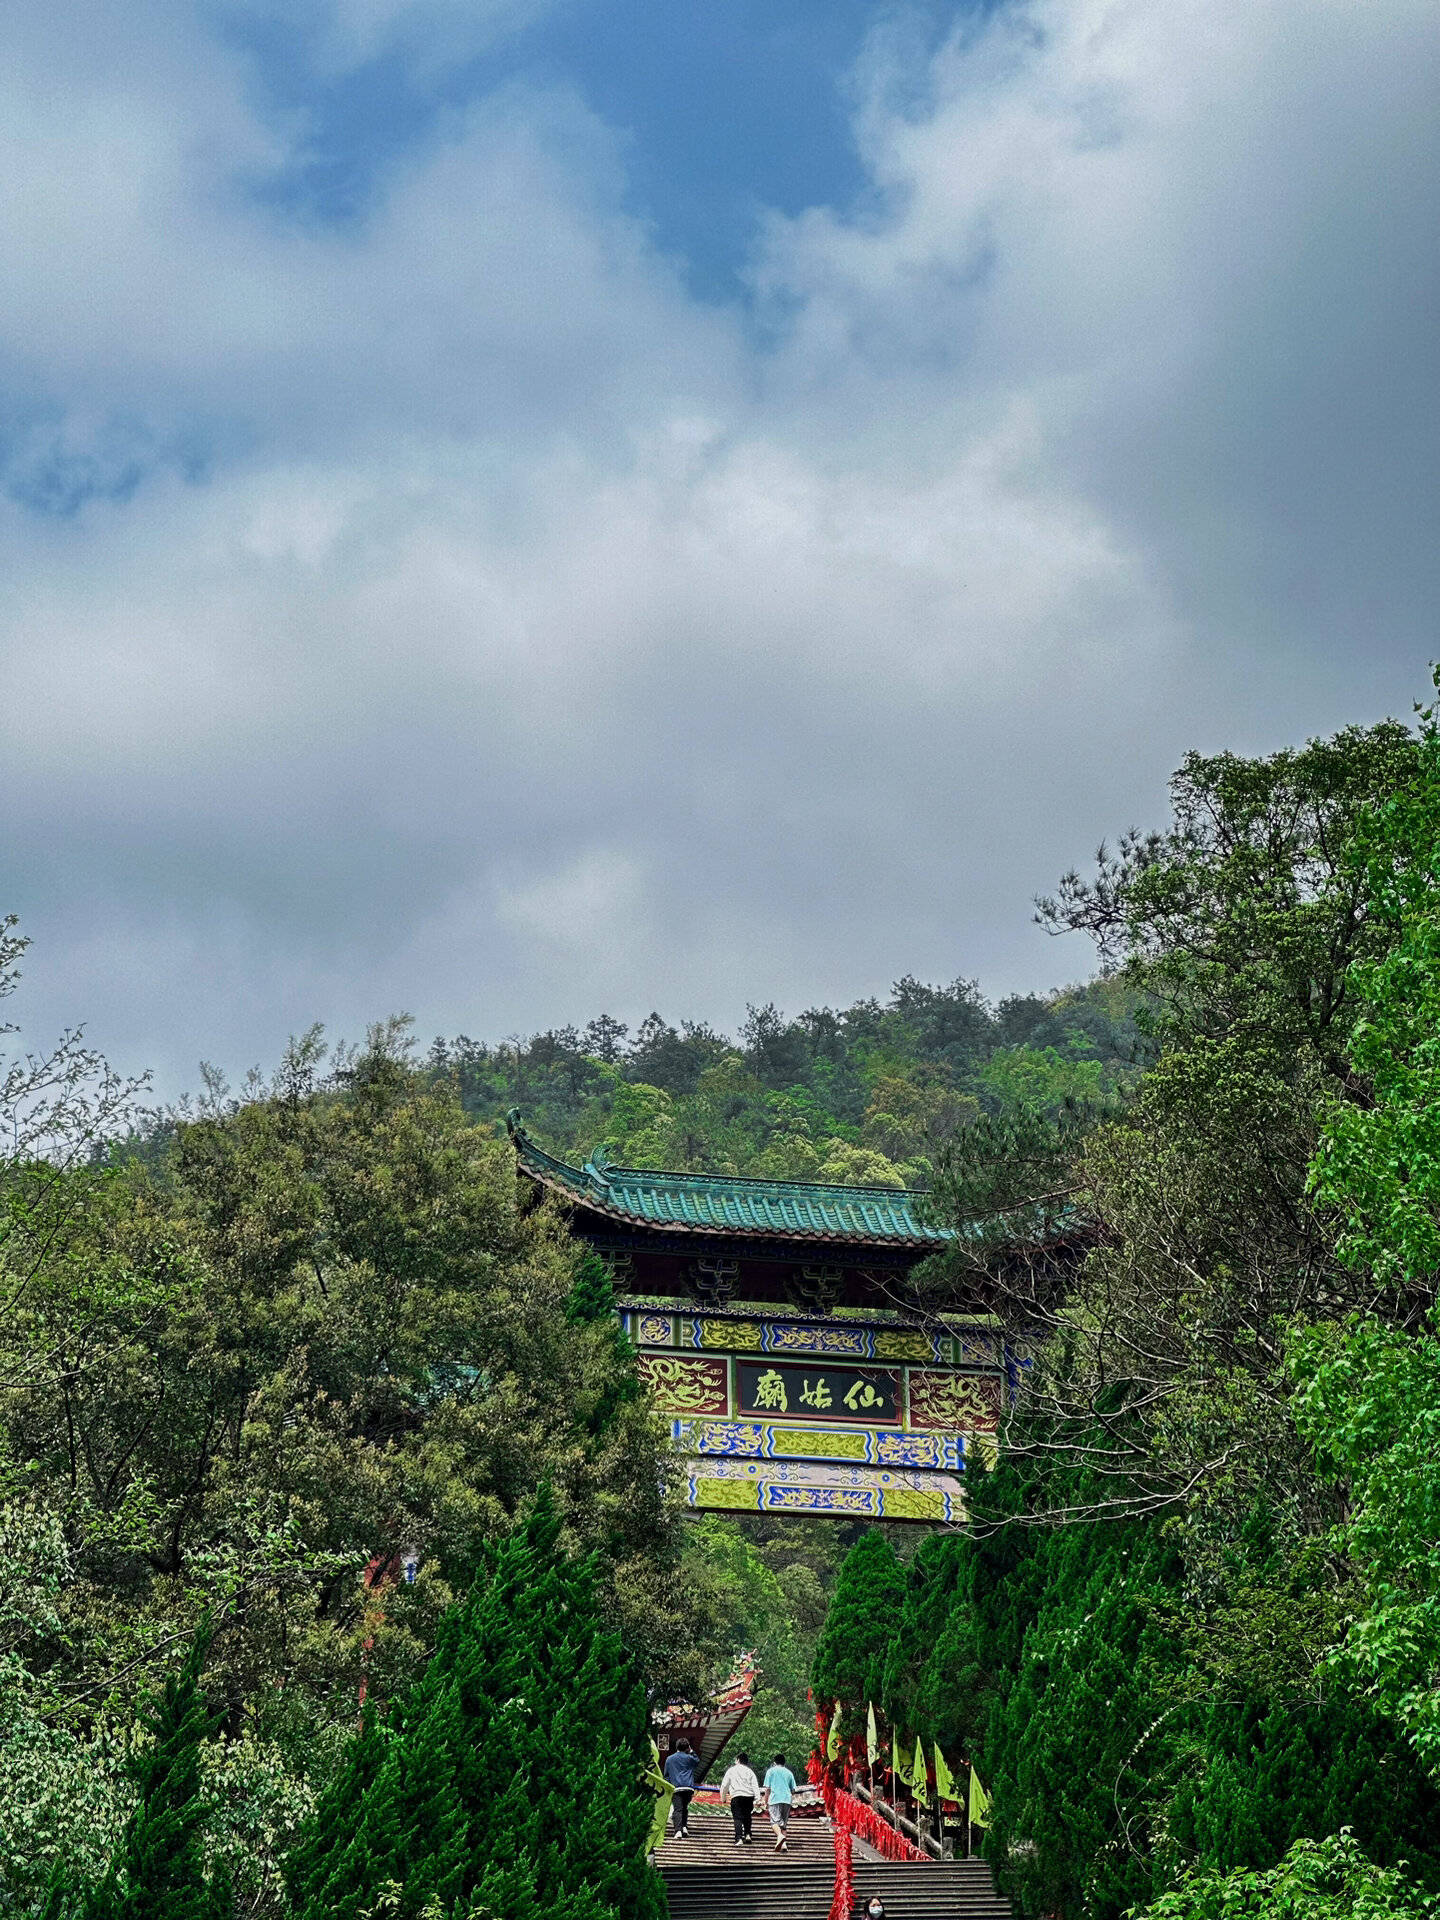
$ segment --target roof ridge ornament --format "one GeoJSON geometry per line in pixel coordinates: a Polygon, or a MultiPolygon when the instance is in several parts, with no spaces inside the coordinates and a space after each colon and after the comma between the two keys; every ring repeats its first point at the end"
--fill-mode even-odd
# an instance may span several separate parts
{"type": "Polygon", "coordinates": [[[610,1175],[616,1164],[611,1158],[605,1143],[597,1144],[584,1164],[582,1171],[591,1176],[601,1185],[608,1188],[610,1184],[610,1175]]]}

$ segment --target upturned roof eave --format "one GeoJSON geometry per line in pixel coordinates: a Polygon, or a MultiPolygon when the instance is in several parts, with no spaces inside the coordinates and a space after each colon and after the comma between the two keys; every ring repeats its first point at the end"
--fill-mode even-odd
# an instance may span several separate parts
{"type": "Polygon", "coordinates": [[[602,1177],[591,1167],[573,1168],[544,1151],[528,1135],[514,1110],[507,1120],[517,1159],[517,1170],[572,1205],[619,1225],[698,1239],[734,1239],[934,1252],[955,1237],[952,1229],[934,1228],[918,1233],[882,1229],[870,1231],[813,1220],[802,1227],[771,1220],[692,1220],[667,1212],[661,1215],[612,1201],[604,1191],[612,1174],[622,1185],[649,1186],[656,1191],[707,1188],[715,1192],[802,1202],[817,1209],[866,1204],[890,1207],[920,1198],[909,1189],[831,1186],[802,1182],[757,1181],[739,1177],[682,1174],[666,1170],[608,1167],[602,1177]]]}
{"type": "Polygon", "coordinates": [[[572,1206],[624,1226],[666,1234],[682,1234],[692,1238],[778,1240],[800,1244],[824,1242],[853,1247],[899,1248],[934,1252],[954,1238],[949,1230],[936,1228],[931,1236],[917,1237],[893,1233],[864,1234],[820,1226],[798,1229],[779,1226],[724,1222],[693,1222],[670,1218],[659,1220],[610,1204],[590,1189],[578,1190],[569,1184],[521,1163],[519,1171],[572,1206]]]}

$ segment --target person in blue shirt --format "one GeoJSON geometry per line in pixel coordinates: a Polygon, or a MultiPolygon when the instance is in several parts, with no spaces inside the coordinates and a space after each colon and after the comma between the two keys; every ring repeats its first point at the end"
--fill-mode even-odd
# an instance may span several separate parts
{"type": "Polygon", "coordinates": [[[667,1757],[663,1768],[664,1776],[673,1785],[672,1812],[677,1838],[689,1838],[688,1811],[693,1793],[703,1769],[698,1755],[694,1753],[687,1738],[682,1736],[677,1742],[675,1750],[667,1757]]]}
{"type": "Polygon", "coordinates": [[[786,1764],[782,1753],[776,1753],[772,1766],[766,1772],[763,1784],[766,1812],[776,1835],[774,1851],[788,1851],[787,1832],[791,1805],[797,1786],[795,1777],[786,1764]]]}

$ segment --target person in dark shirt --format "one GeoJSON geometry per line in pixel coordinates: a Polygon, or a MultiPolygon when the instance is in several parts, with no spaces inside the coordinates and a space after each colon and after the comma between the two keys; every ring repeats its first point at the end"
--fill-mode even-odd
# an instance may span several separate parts
{"type": "Polygon", "coordinates": [[[666,1759],[663,1770],[665,1777],[673,1786],[672,1810],[677,1838],[689,1838],[688,1812],[691,1799],[702,1770],[699,1757],[692,1750],[688,1739],[682,1736],[678,1741],[675,1749],[666,1759]]]}

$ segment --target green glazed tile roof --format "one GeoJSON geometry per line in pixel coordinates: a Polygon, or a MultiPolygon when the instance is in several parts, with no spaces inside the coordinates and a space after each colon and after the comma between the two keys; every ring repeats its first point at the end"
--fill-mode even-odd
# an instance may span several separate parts
{"type": "Polygon", "coordinates": [[[599,1150],[581,1169],[568,1165],[543,1151],[526,1132],[515,1111],[508,1120],[519,1167],[537,1181],[594,1211],[621,1221],[671,1230],[841,1241],[933,1246],[952,1238],[952,1230],[926,1224],[919,1215],[920,1195],[904,1189],[745,1179],[614,1166],[599,1150]]]}

